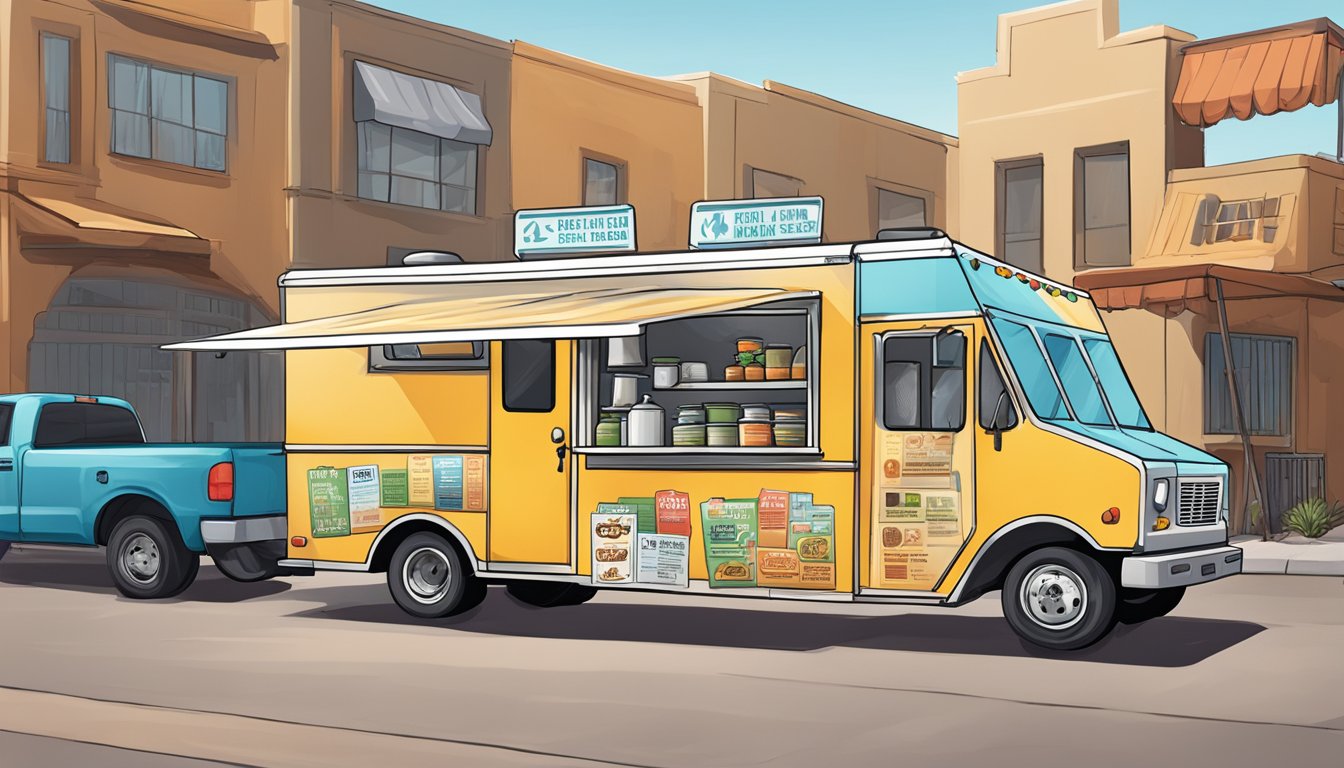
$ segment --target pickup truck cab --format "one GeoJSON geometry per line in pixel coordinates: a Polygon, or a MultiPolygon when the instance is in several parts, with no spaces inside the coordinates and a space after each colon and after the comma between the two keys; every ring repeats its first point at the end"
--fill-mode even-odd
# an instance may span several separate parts
{"type": "Polygon", "coordinates": [[[149,444],[131,404],[116,398],[34,393],[0,395],[0,557],[12,542],[106,547],[109,573],[118,591],[131,598],[161,598],[176,595],[190,586],[198,571],[200,554],[208,552],[224,574],[239,581],[254,581],[278,574],[277,562],[285,553],[285,487],[283,450],[280,444],[149,444]]]}

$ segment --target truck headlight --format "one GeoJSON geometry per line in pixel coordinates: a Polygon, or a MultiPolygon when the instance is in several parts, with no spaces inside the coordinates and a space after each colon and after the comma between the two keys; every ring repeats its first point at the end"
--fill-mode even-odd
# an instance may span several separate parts
{"type": "Polygon", "coordinates": [[[1159,478],[1154,483],[1153,490],[1152,503],[1155,510],[1159,512],[1165,511],[1168,503],[1169,493],[1169,480],[1166,478],[1159,478]]]}

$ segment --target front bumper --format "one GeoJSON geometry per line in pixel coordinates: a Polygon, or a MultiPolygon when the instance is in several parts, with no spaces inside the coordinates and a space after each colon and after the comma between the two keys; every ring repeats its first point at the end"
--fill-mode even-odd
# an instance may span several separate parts
{"type": "Polygon", "coordinates": [[[285,540],[287,531],[287,515],[269,515],[264,516],[223,519],[206,519],[201,521],[200,526],[202,538],[207,545],[216,544],[232,544],[279,540],[285,540]]]}
{"type": "Polygon", "coordinates": [[[1159,554],[1128,556],[1121,561],[1121,585],[1126,588],[1157,589],[1187,586],[1211,581],[1242,572],[1242,551],[1233,545],[1159,554]]]}

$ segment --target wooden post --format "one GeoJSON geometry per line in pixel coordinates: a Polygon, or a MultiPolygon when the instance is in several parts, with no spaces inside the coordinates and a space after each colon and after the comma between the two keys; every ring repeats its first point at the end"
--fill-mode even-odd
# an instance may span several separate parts
{"type": "Polygon", "coordinates": [[[1220,278],[1213,278],[1218,306],[1218,314],[1225,370],[1232,407],[1234,426],[1240,437],[1244,454],[1244,468],[1246,483],[1246,507],[1247,519],[1249,523],[1251,491],[1260,508],[1262,540],[1268,540],[1270,532],[1269,515],[1255,460],[1249,429],[1245,421],[1236,379],[1222,282],[1220,278]]]}

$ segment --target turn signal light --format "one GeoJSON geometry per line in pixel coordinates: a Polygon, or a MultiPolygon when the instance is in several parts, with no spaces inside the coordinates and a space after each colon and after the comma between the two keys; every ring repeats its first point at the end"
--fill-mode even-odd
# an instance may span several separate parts
{"type": "Polygon", "coordinates": [[[301,548],[306,546],[307,542],[307,538],[302,536],[293,536],[290,541],[291,545],[296,548],[301,548]]]}
{"type": "Polygon", "coordinates": [[[212,501],[232,501],[234,493],[234,468],[232,462],[222,462],[211,467],[208,474],[207,491],[208,499],[212,501]]]}
{"type": "Polygon", "coordinates": [[[1152,530],[1157,531],[1162,531],[1170,527],[1171,522],[1169,518],[1162,516],[1158,516],[1155,521],[1152,530]]]}
{"type": "Polygon", "coordinates": [[[1112,507],[1102,513],[1101,519],[1103,524],[1112,525],[1119,522],[1121,514],[1120,510],[1116,507],[1112,507]]]}

